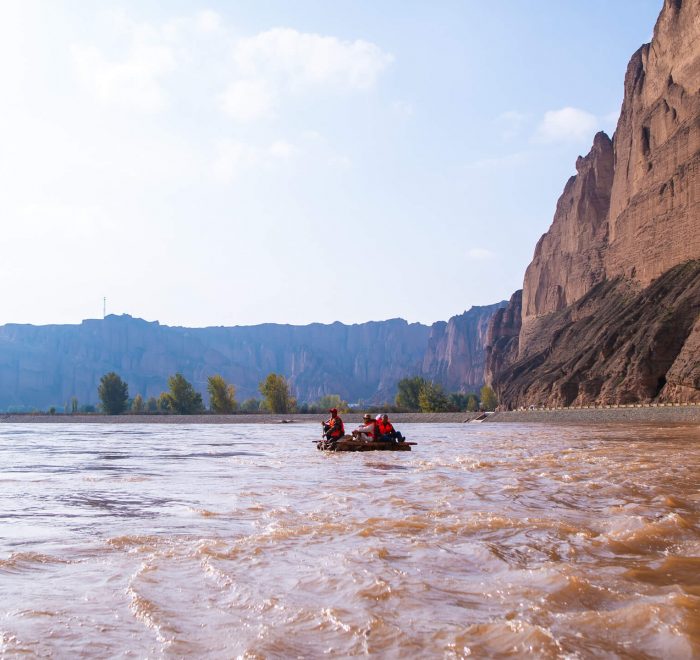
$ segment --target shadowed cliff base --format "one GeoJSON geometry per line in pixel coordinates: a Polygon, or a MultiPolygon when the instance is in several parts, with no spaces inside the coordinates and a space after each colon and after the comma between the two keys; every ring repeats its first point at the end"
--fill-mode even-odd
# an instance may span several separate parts
{"type": "Polygon", "coordinates": [[[636,282],[621,278],[600,283],[581,299],[565,309],[535,319],[531,325],[528,344],[520,352],[515,362],[501,370],[493,380],[502,406],[513,409],[534,403],[552,406],[568,406],[594,403],[613,404],[660,401],[700,401],[700,365],[697,359],[698,322],[700,315],[700,260],[693,260],[673,268],[642,290],[636,282]]]}

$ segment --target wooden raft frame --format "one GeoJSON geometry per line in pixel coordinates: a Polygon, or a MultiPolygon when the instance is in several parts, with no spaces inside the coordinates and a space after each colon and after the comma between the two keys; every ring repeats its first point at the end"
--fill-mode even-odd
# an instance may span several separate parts
{"type": "Polygon", "coordinates": [[[418,444],[414,442],[403,442],[369,441],[357,440],[352,436],[345,436],[337,442],[334,447],[330,446],[323,440],[315,441],[319,450],[326,451],[346,452],[369,451],[411,451],[411,446],[418,444]]]}

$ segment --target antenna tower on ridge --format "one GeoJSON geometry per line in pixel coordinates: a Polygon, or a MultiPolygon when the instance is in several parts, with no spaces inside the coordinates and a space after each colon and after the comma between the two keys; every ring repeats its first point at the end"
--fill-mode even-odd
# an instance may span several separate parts
{"type": "Polygon", "coordinates": [[[103,319],[106,318],[106,297],[103,297],[103,319]]]}

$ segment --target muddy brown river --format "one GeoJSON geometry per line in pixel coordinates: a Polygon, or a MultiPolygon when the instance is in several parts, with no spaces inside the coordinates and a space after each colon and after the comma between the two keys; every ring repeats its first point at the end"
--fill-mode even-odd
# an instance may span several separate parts
{"type": "Polygon", "coordinates": [[[321,453],[309,442],[319,433],[317,425],[160,426],[162,425],[0,425],[0,657],[109,657],[302,658],[372,656],[384,658],[540,657],[545,658],[700,658],[700,428],[688,426],[568,426],[476,424],[405,425],[402,430],[419,445],[411,452],[321,453]]]}

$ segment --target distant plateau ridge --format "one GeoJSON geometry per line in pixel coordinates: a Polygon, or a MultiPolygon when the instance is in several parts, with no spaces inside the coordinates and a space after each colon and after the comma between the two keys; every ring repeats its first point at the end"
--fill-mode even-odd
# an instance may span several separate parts
{"type": "Polygon", "coordinates": [[[439,383],[452,391],[476,392],[483,383],[485,360],[485,343],[489,321],[495,311],[505,305],[505,301],[494,305],[474,308],[445,322],[438,322],[430,326],[397,319],[352,325],[338,323],[301,326],[270,324],[251,326],[194,328],[171,327],[130,317],[110,315],[103,320],[87,320],[78,325],[53,325],[41,326],[9,324],[0,327],[0,410],[44,409],[52,405],[61,407],[75,395],[81,403],[96,403],[99,378],[108,371],[116,371],[129,384],[130,395],[157,396],[167,388],[167,377],[179,371],[205,394],[208,376],[219,374],[236,386],[238,400],[259,395],[258,384],[271,372],[286,375],[299,402],[313,401],[326,394],[339,394],[348,401],[384,402],[393,400],[397,383],[402,377],[419,375],[439,383]]]}

